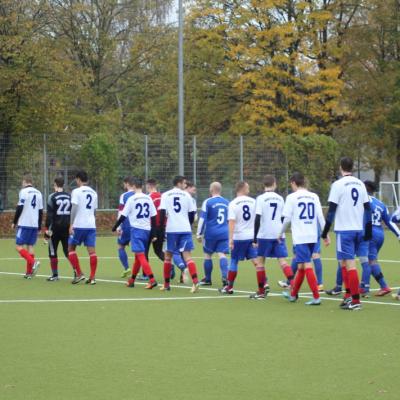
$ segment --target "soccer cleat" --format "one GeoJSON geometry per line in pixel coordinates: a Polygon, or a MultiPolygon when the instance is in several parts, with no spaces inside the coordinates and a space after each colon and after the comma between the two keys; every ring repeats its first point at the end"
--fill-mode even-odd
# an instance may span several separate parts
{"type": "Polygon", "coordinates": [[[35,276],[39,268],[40,264],[40,262],[39,261],[35,261],[32,268],[32,276],[35,276]]]}
{"type": "Polygon", "coordinates": [[[348,298],[344,298],[342,302],[340,303],[339,307],[341,308],[347,306],[347,304],[351,303],[352,302],[352,298],[350,297],[346,297],[348,298]]]}
{"type": "Polygon", "coordinates": [[[286,289],[290,287],[290,286],[287,282],[287,281],[280,280],[279,279],[278,284],[281,288],[286,289]]]}
{"type": "Polygon", "coordinates": [[[77,284],[82,281],[85,280],[85,277],[82,273],[81,275],[75,276],[75,277],[72,281],[71,283],[73,284],[77,284]]]}
{"type": "Polygon", "coordinates": [[[171,271],[170,280],[174,280],[176,275],[175,268],[172,268],[171,271]]]}
{"type": "Polygon", "coordinates": [[[262,300],[266,298],[266,293],[258,291],[255,293],[250,295],[249,298],[251,299],[258,300],[262,300]]]}
{"type": "Polygon", "coordinates": [[[380,289],[375,295],[375,296],[382,297],[392,292],[392,290],[388,287],[386,288],[380,289]]]}
{"type": "Polygon", "coordinates": [[[154,283],[149,282],[145,287],[145,289],[151,290],[152,289],[158,286],[158,283],[155,281],[152,282],[154,283]]]}
{"type": "Polygon", "coordinates": [[[149,278],[147,276],[143,275],[139,275],[136,279],[136,280],[141,281],[149,281],[149,278]]]}
{"type": "Polygon", "coordinates": [[[135,286],[135,281],[133,279],[129,279],[126,284],[126,286],[130,288],[134,288],[135,286]]]}
{"type": "Polygon", "coordinates": [[[313,299],[305,303],[305,305],[315,306],[317,305],[321,305],[321,300],[320,298],[316,299],[313,298],[313,299]]]}
{"type": "Polygon", "coordinates": [[[268,283],[267,281],[264,285],[264,289],[265,295],[268,295],[269,291],[270,293],[270,288],[268,283]]]}
{"type": "Polygon", "coordinates": [[[190,290],[191,293],[195,293],[199,291],[200,286],[199,283],[193,283],[192,288],[190,290]]]}
{"type": "Polygon", "coordinates": [[[392,298],[396,300],[400,300],[400,293],[393,293],[392,296],[392,298]]]}
{"type": "Polygon", "coordinates": [[[291,296],[291,294],[290,293],[285,291],[286,292],[282,292],[283,297],[284,297],[288,300],[290,301],[288,302],[296,302],[298,300],[298,296],[291,296]]]}
{"type": "Polygon", "coordinates": [[[86,280],[85,283],[86,284],[90,285],[94,285],[96,284],[96,280],[94,278],[92,279],[90,278],[86,280]]]}
{"type": "Polygon", "coordinates": [[[370,293],[369,290],[368,290],[364,288],[361,288],[359,289],[361,297],[365,298],[369,298],[370,297],[370,293]]]}
{"type": "Polygon", "coordinates": [[[32,274],[26,274],[22,277],[25,279],[29,279],[27,280],[32,279],[32,274]]]}
{"type": "Polygon", "coordinates": [[[184,284],[184,279],[182,271],[180,277],[179,282],[180,284],[184,284]]]}
{"type": "Polygon", "coordinates": [[[212,281],[205,280],[207,279],[205,278],[204,278],[199,282],[200,286],[212,286],[212,281]]]}
{"type": "Polygon", "coordinates": [[[182,273],[181,277],[182,281],[182,283],[186,283],[185,284],[189,282],[189,279],[188,268],[185,268],[182,273]]]}
{"type": "Polygon", "coordinates": [[[354,311],[358,311],[362,309],[362,307],[360,303],[356,303],[348,302],[347,304],[340,308],[344,310],[354,311]]]}
{"type": "Polygon", "coordinates": [[[228,283],[226,279],[222,279],[222,287],[224,287],[228,285],[228,283]]]}
{"type": "Polygon", "coordinates": [[[333,289],[325,291],[326,294],[332,296],[337,296],[341,294],[342,293],[342,289],[340,287],[336,286],[333,289]]]}
{"type": "Polygon", "coordinates": [[[165,284],[161,286],[159,290],[162,291],[169,291],[171,290],[170,286],[166,286],[165,284]]]}
{"type": "Polygon", "coordinates": [[[234,293],[233,289],[228,287],[229,286],[225,286],[222,288],[218,289],[219,293],[223,294],[232,295],[234,293]]]}
{"type": "Polygon", "coordinates": [[[325,285],[321,284],[319,285],[318,286],[318,291],[320,292],[324,292],[324,286],[325,285]]]}
{"type": "Polygon", "coordinates": [[[59,279],[58,275],[54,275],[49,277],[46,279],[46,280],[50,282],[58,281],[59,279]]]}
{"type": "Polygon", "coordinates": [[[121,274],[121,278],[125,278],[128,277],[129,273],[130,273],[129,269],[125,269],[127,270],[123,270],[123,272],[121,274]]]}

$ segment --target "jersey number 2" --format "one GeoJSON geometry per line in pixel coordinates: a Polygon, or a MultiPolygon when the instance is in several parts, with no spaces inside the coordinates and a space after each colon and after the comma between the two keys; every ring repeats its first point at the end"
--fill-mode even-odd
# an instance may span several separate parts
{"type": "Polygon", "coordinates": [[[91,209],[92,197],[90,194],[87,194],[86,198],[88,201],[86,205],[87,210],[88,209],[91,209]]]}

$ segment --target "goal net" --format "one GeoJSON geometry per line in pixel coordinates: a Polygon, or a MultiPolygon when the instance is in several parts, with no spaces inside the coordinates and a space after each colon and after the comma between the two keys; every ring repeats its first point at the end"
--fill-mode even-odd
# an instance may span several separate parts
{"type": "Polygon", "coordinates": [[[390,212],[392,212],[398,208],[400,204],[400,182],[380,182],[379,192],[379,196],[380,200],[384,202],[388,207],[390,212]]]}

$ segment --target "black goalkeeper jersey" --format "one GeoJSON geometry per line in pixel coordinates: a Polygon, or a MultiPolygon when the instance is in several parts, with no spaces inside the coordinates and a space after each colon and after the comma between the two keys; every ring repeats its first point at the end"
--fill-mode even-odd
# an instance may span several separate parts
{"type": "Polygon", "coordinates": [[[50,195],[48,199],[47,206],[46,228],[52,230],[51,231],[68,229],[70,223],[71,209],[71,197],[69,193],[63,192],[55,192],[50,195]]]}

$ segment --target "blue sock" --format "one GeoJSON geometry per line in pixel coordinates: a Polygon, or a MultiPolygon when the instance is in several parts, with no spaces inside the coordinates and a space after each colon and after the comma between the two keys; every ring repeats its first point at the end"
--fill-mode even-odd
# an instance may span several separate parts
{"type": "Polygon", "coordinates": [[[182,272],[186,267],[186,265],[181,255],[175,254],[173,256],[173,262],[182,272]]]}
{"type": "Polygon", "coordinates": [[[366,289],[368,292],[370,288],[370,280],[371,272],[372,272],[370,264],[368,262],[364,262],[360,265],[362,265],[362,272],[361,283],[361,287],[366,289]]]}
{"type": "Polygon", "coordinates": [[[204,268],[205,276],[205,280],[209,282],[211,281],[211,276],[213,268],[213,264],[212,259],[205,259],[204,262],[204,268]]]}
{"type": "Polygon", "coordinates": [[[336,287],[339,289],[341,289],[343,284],[343,280],[341,264],[339,262],[338,265],[336,277],[336,287]]]}
{"type": "Polygon", "coordinates": [[[371,265],[371,270],[372,274],[376,280],[379,284],[382,289],[385,288],[389,287],[388,286],[386,282],[382,273],[381,268],[379,264],[375,264],[371,265]]]}
{"type": "Polygon", "coordinates": [[[313,260],[315,273],[317,278],[317,281],[318,285],[322,285],[323,284],[322,271],[322,262],[320,258],[316,258],[314,259],[313,260]]]}
{"type": "Polygon", "coordinates": [[[220,268],[222,280],[226,280],[227,279],[228,263],[228,259],[226,257],[222,257],[221,259],[220,257],[220,268]]]}
{"type": "MultiPolygon", "coordinates": [[[[295,258],[293,258],[291,264],[291,268],[293,273],[293,277],[295,277],[298,267],[298,265],[295,258]]],[[[287,278],[287,283],[289,286],[290,282],[287,278]]]]}
{"type": "Polygon", "coordinates": [[[125,270],[128,270],[129,266],[127,253],[126,252],[124,248],[119,248],[118,252],[120,261],[122,265],[125,270]]]}

